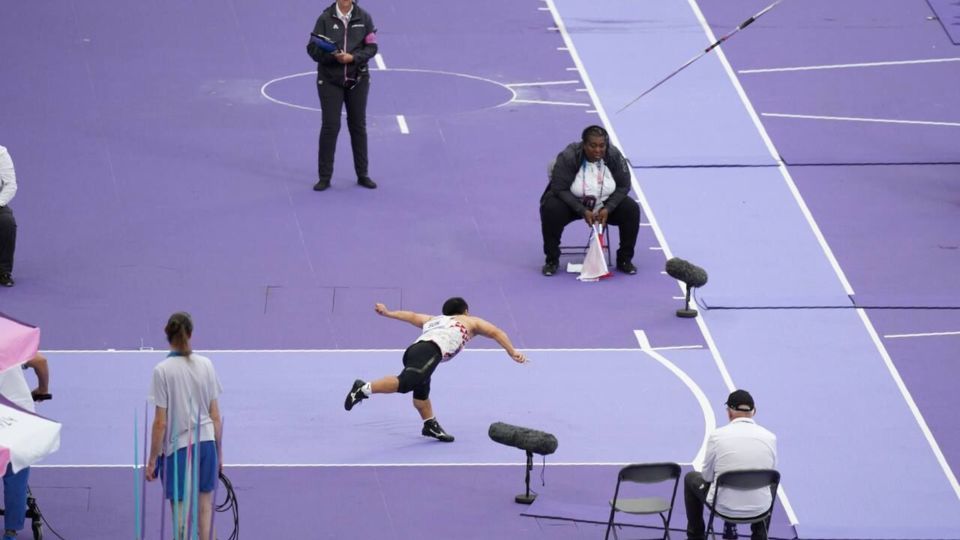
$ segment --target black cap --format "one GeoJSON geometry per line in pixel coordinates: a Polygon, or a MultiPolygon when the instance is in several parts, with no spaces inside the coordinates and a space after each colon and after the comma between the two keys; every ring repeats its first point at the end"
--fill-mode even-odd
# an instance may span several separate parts
{"type": "Polygon", "coordinates": [[[730,394],[725,404],[731,409],[743,412],[749,412],[753,411],[755,406],[753,398],[750,393],[744,390],[736,390],[730,394]]]}

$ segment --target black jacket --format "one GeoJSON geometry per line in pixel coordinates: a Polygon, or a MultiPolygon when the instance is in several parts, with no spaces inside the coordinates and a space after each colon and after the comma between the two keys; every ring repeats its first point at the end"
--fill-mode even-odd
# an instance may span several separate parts
{"type": "Polygon", "coordinates": [[[340,64],[333,55],[324,51],[312,43],[308,43],[307,52],[312,59],[318,63],[318,80],[343,86],[351,86],[350,82],[369,76],[368,63],[376,54],[378,50],[375,38],[376,28],[370,15],[354,2],[351,17],[347,30],[337,15],[335,2],[318,17],[313,32],[326,36],[338,44],[342,50],[355,56],[351,64],[340,64]]]}
{"type": "MultiPolygon", "coordinates": [[[[549,197],[558,197],[574,210],[578,215],[582,215],[586,209],[582,202],[571,191],[571,187],[583,163],[584,158],[583,145],[580,141],[568,145],[557,157],[550,175],[550,181],[541,199],[541,206],[549,197]]],[[[628,194],[631,188],[631,182],[629,166],[619,149],[612,145],[608,144],[606,153],[603,159],[604,163],[609,169],[617,187],[604,204],[610,214],[616,207],[628,194]]]]}

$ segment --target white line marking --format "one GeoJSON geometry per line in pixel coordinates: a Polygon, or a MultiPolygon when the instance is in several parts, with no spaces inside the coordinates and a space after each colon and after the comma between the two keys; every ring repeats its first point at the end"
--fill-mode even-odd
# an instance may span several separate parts
{"type": "Polygon", "coordinates": [[[960,500],[960,485],[958,481],[923,416],[902,379],[889,354],[864,309],[856,309],[857,312],[881,356],[890,373],[920,428],[943,471],[956,496],[960,500]]]}
{"type": "Polygon", "coordinates": [[[651,250],[658,251],[663,251],[663,248],[659,246],[652,246],[647,249],[651,250]]]}
{"type": "Polygon", "coordinates": [[[741,70],[737,72],[740,74],[749,74],[783,72],[823,70],[853,68],[905,65],[926,64],[950,62],[955,62],[960,61],[960,58],[939,58],[937,59],[931,59],[900,61],[892,61],[842,64],[820,65],[779,68],[751,69],[741,70]]]}
{"type": "Polygon", "coordinates": [[[387,69],[385,63],[381,54],[377,53],[374,58],[375,64],[379,70],[385,70],[387,69]]]}
{"type": "MultiPolygon", "coordinates": [[[[770,155],[778,165],[778,168],[795,200],[835,273],[840,281],[846,294],[851,295],[855,294],[851,286],[808,207],[799,191],[779,153],[776,149],[732,68],[721,46],[715,49],[718,58],[722,65],[768,150],[770,155]]],[[[716,37],[702,13],[696,0],[688,0],[710,43],[716,42],[716,37]]]]}
{"type": "MultiPolygon", "coordinates": [[[[717,57],[722,65],[773,159],[778,163],[778,167],[793,196],[847,293],[853,294],[852,289],[837,261],[795,184],[758,117],[756,112],[725,55],[722,46],[716,48],[717,57]]],[[[702,316],[695,319],[703,332],[709,348],[715,352],[715,358],[729,390],[734,390],[733,381],[722,360],[702,316]]],[[[700,24],[710,44],[716,42],[716,37],[699,7],[697,0],[687,0],[700,24]]],[[[796,525],[799,521],[789,501],[785,487],[781,484],[778,494],[791,524],[796,525]]],[[[667,252],[667,258],[673,257],[667,252]]],[[[652,215],[650,221],[654,222],[652,215]]]]}
{"type": "Polygon", "coordinates": [[[554,85],[559,85],[578,84],[581,82],[578,80],[565,80],[563,81],[550,81],[538,82],[516,83],[505,84],[505,86],[510,87],[532,87],[554,85]]]}
{"type": "MultiPolygon", "coordinates": [[[[777,161],[779,169],[802,211],[836,274],[848,295],[854,294],[850,285],[801,195],[773,143],[759,119],[755,109],[746,94],[723,51],[722,47],[717,47],[716,53],[730,80],[735,87],[758,132],[766,145],[771,156],[777,161]]],[[[960,499],[960,488],[937,443],[904,384],[864,310],[858,309],[858,314],[876,346],[909,407],[955,492],[956,496],[960,499]]],[[[696,0],[688,0],[710,42],[717,41],[696,0]]],[[[792,525],[799,523],[782,484],[779,494],[785,511],[792,525]]],[[[714,344],[708,340],[708,346],[713,348],[714,344]]],[[[698,321],[703,317],[697,317],[698,321]]]]}
{"type": "MultiPolygon", "coordinates": [[[[516,91],[500,82],[486,78],[462,73],[439,70],[407,68],[386,68],[379,71],[385,71],[440,74],[461,77],[485,82],[499,86],[507,90],[511,95],[510,99],[495,106],[494,108],[506,105],[516,99],[517,95],[516,91]]],[[[307,71],[284,76],[273,79],[263,84],[260,90],[261,95],[268,100],[278,104],[304,110],[320,112],[319,107],[313,107],[303,106],[287,102],[274,98],[267,93],[267,89],[271,84],[292,78],[315,75],[316,71],[307,71]]]]}
{"type": "Polygon", "coordinates": [[[599,112],[595,109],[589,109],[583,112],[590,113],[595,113],[599,112]]]}
{"type": "Polygon", "coordinates": [[[558,28],[556,27],[547,27],[547,30],[550,31],[558,31],[558,28]]]}
{"type": "Polygon", "coordinates": [[[940,332],[926,333],[904,334],[894,334],[884,335],[883,337],[888,339],[903,338],[924,337],[945,336],[949,336],[960,335],[960,331],[955,331],[951,332],[940,332]]]}
{"type": "MultiPolygon", "coordinates": [[[[244,354],[283,353],[287,354],[294,353],[402,353],[406,349],[216,349],[196,349],[195,352],[203,354],[240,353],[244,354]]],[[[133,349],[125,350],[110,349],[106,350],[40,350],[46,354],[106,354],[110,355],[135,353],[140,354],[166,354],[166,349],[149,351],[133,349]]],[[[522,348],[524,352],[614,352],[637,351],[637,348],[522,348]]],[[[468,348],[464,354],[475,352],[490,353],[503,353],[503,348],[468,348]]],[[[667,349],[694,348],[702,347],[698,345],[688,345],[686,346],[658,347],[653,350],[667,349]]]]}
{"type": "Polygon", "coordinates": [[[575,67],[569,67],[564,69],[566,69],[566,71],[579,71],[579,68],[575,67]]]}
{"type": "Polygon", "coordinates": [[[947,122],[929,121],[907,120],[855,117],[828,116],[814,115],[784,114],[786,113],[762,113],[762,116],[772,117],[802,119],[825,120],[859,122],[900,124],[917,125],[946,126],[951,127],[960,127],[960,122],[947,122]]]}
{"type": "Polygon", "coordinates": [[[549,11],[549,8],[545,7],[538,7],[537,9],[541,11],[549,11]]]}
{"type": "Polygon", "coordinates": [[[692,461],[693,464],[703,464],[707,442],[710,434],[717,426],[715,414],[706,395],[696,382],[685,372],[662,355],[650,348],[649,340],[642,330],[635,330],[634,332],[642,351],[665,367],[684,383],[694,396],[701,408],[704,418],[704,437],[696,455],[692,461]]]}
{"type": "Polygon", "coordinates": [[[568,47],[557,47],[557,50],[560,51],[567,51],[569,50],[568,47]]]}
{"type": "Polygon", "coordinates": [[[552,105],[567,106],[586,107],[590,107],[590,103],[564,102],[550,101],[536,100],[514,99],[513,102],[516,103],[541,104],[552,105]]]}
{"type": "MultiPolygon", "coordinates": [[[[224,464],[224,469],[239,468],[331,468],[335,467],[348,468],[391,467],[483,467],[522,466],[527,465],[525,461],[515,462],[461,463],[336,463],[329,464],[319,463],[306,463],[294,464],[272,463],[224,464]]],[[[80,469],[84,468],[95,469],[123,468],[127,469],[134,468],[132,464],[65,464],[61,465],[49,464],[38,464],[30,467],[41,469],[80,469]]],[[[616,466],[621,467],[631,462],[549,462],[551,466],[571,467],[578,466],[616,466]]],[[[693,463],[685,462],[679,462],[680,466],[689,466],[693,463]]],[[[142,469],[144,465],[139,465],[137,469],[142,469]]]]}
{"type": "Polygon", "coordinates": [[[399,125],[399,128],[402,134],[409,134],[410,132],[406,121],[404,115],[397,115],[397,121],[399,125]]]}

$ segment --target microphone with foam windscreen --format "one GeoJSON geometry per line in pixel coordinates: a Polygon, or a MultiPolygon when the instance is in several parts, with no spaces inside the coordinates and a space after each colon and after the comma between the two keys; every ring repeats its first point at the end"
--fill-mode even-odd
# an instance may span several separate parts
{"type": "Polygon", "coordinates": [[[490,424],[488,435],[493,441],[529,452],[541,455],[549,455],[556,451],[558,442],[555,436],[545,432],[517,426],[500,422],[490,424]]]}
{"type": "Polygon", "coordinates": [[[708,274],[704,269],[680,258],[671,258],[666,263],[666,271],[668,275],[680,281],[684,282],[686,290],[686,303],[684,309],[679,309],[676,313],[678,317],[687,318],[692,318],[697,316],[697,310],[690,308],[690,298],[692,289],[701,287],[707,283],[708,279],[708,274]]]}
{"type": "Polygon", "coordinates": [[[557,438],[553,435],[545,432],[504,423],[499,421],[490,425],[488,432],[489,437],[495,442],[520,449],[525,451],[527,459],[525,477],[526,493],[515,496],[515,502],[523,504],[531,504],[536,498],[536,494],[530,492],[530,472],[533,467],[533,453],[545,456],[554,453],[558,446],[557,438]]]}

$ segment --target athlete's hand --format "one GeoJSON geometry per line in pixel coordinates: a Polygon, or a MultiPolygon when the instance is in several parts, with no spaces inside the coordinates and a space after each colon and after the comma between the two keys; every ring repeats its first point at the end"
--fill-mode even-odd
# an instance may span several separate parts
{"type": "Polygon", "coordinates": [[[379,315],[386,316],[389,310],[388,310],[384,304],[380,303],[376,303],[375,306],[375,310],[379,315]]]}
{"type": "Polygon", "coordinates": [[[519,351],[515,351],[511,356],[511,357],[515,362],[520,363],[525,363],[528,361],[526,357],[523,353],[519,351]]]}
{"type": "Polygon", "coordinates": [[[334,55],[335,59],[342,64],[351,64],[354,60],[353,54],[342,52],[334,55]]]}

